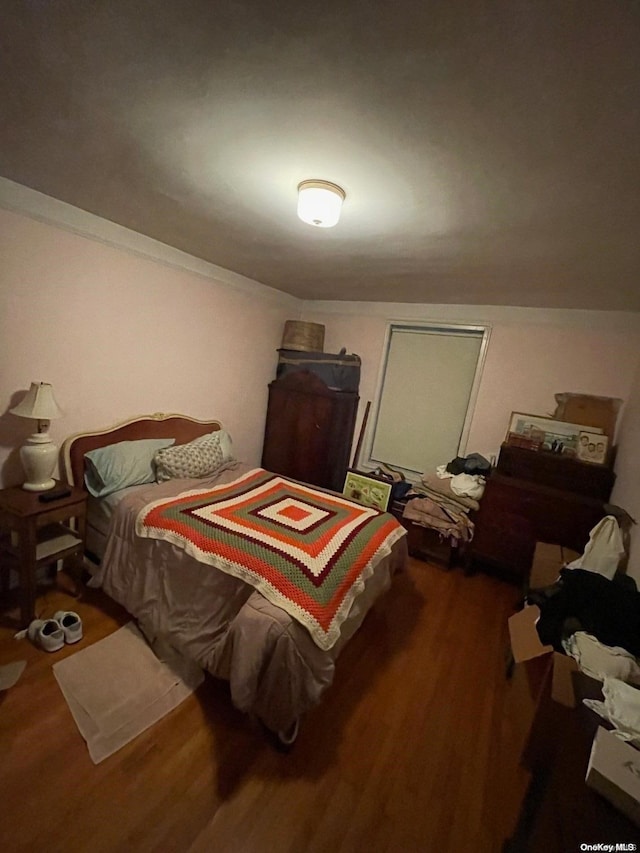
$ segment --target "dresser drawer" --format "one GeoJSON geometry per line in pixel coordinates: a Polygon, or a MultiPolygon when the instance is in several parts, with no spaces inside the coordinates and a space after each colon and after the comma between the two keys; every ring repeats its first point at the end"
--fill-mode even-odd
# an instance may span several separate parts
{"type": "Polygon", "coordinates": [[[535,546],[535,538],[532,524],[526,516],[503,511],[478,517],[471,547],[471,561],[484,563],[506,575],[512,580],[522,583],[527,583],[532,563],[535,546]]]}
{"type": "Polygon", "coordinates": [[[608,501],[615,481],[615,474],[610,466],[592,464],[546,451],[535,451],[503,444],[498,459],[497,470],[499,474],[604,501],[608,501]]]}
{"type": "Polygon", "coordinates": [[[496,472],[488,480],[476,519],[475,533],[470,558],[493,563],[518,578],[528,578],[536,540],[564,546],[580,553],[584,550],[590,531],[605,514],[602,501],[574,493],[511,477],[496,472]]]}

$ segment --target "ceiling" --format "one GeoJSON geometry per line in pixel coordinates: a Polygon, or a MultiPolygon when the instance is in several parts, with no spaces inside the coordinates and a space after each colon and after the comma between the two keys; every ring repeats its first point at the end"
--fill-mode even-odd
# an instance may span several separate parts
{"type": "Polygon", "coordinates": [[[640,311],[640,6],[636,0],[324,0],[323,4],[288,0],[27,0],[5,4],[0,36],[0,175],[303,299],[487,304],[640,311]],[[342,185],[347,194],[340,223],[333,229],[313,228],[296,218],[296,184],[307,178],[323,178],[342,185]]]}

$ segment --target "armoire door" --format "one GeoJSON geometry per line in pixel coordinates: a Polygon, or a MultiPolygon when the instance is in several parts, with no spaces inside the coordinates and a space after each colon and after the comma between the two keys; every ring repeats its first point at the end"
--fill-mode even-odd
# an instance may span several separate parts
{"type": "Polygon", "coordinates": [[[341,491],[349,461],[358,402],[358,394],[331,390],[315,375],[306,371],[291,373],[269,385],[269,399],[262,462],[263,467],[275,473],[325,488],[341,491]]]}

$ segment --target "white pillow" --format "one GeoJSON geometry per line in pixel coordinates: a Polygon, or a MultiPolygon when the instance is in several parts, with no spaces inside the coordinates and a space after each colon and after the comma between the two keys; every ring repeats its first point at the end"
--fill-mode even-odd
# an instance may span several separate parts
{"type": "Polygon", "coordinates": [[[210,476],[228,463],[234,460],[230,435],[224,430],[218,430],[195,439],[189,443],[160,450],[154,455],[154,462],[156,466],[156,481],[161,482],[169,479],[186,478],[201,478],[210,476]]]}

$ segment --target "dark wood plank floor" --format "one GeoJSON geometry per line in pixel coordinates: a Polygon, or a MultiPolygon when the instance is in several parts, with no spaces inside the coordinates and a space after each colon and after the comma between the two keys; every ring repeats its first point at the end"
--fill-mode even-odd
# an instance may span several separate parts
{"type": "Polygon", "coordinates": [[[48,617],[60,608],[78,610],[85,623],[83,643],[50,655],[12,637],[15,629],[0,626],[0,663],[27,659],[27,668],[16,686],[0,696],[0,849],[7,851],[189,851],[206,853],[362,853],[404,853],[438,851],[495,853],[513,826],[528,779],[517,763],[533,707],[522,673],[507,683],[504,667],[508,617],[517,602],[516,588],[483,575],[468,576],[414,560],[371,614],[340,657],[336,680],[320,706],[307,716],[292,753],[276,753],[257,728],[231,706],[226,685],[208,677],[195,695],[124,749],[97,766],[93,765],[52,674],[52,663],[105,636],[127,621],[127,615],[98,591],[86,591],[78,601],[55,589],[38,598],[38,613],[48,617]]]}

